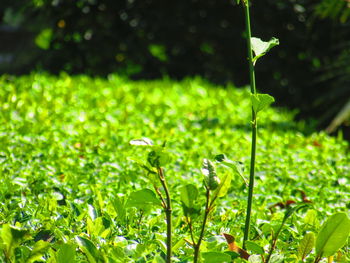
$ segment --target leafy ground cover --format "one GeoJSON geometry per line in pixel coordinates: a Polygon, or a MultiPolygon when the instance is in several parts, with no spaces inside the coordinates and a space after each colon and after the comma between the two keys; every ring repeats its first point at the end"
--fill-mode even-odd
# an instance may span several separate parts
{"type": "MultiPolygon", "coordinates": [[[[193,200],[199,215],[204,210],[205,192],[201,168],[203,159],[213,160],[216,155],[223,154],[243,167],[242,175],[247,178],[250,155],[250,110],[251,106],[249,90],[231,87],[216,87],[198,78],[176,82],[168,80],[132,82],[112,74],[107,80],[82,76],[73,77],[63,74],[59,77],[40,74],[18,77],[2,76],[0,95],[0,162],[1,180],[0,224],[1,262],[164,262],[166,250],[166,219],[149,175],[137,162],[147,160],[148,148],[130,145],[131,140],[149,137],[157,146],[165,143],[172,160],[163,168],[172,197],[173,219],[173,262],[191,262],[193,257],[188,221],[184,218],[182,188],[190,183],[199,193],[193,200]]],[[[323,133],[303,135],[308,123],[293,123],[293,113],[280,109],[269,108],[259,115],[259,127],[256,182],[252,217],[251,242],[247,249],[249,254],[263,254],[268,251],[273,234],[283,221],[287,207],[293,203],[308,203],[308,207],[300,209],[288,218],[278,240],[270,262],[297,262],[304,259],[300,250],[301,243],[313,233],[317,235],[324,221],[336,212],[348,212],[350,207],[350,161],[348,143],[340,138],[330,137],[323,133]]],[[[231,249],[222,233],[233,235],[238,246],[242,243],[246,204],[247,185],[233,170],[216,167],[219,178],[230,174],[231,181],[226,187],[225,194],[216,200],[214,211],[210,215],[201,248],[202,259],[206,262],[227,262],[227,255],[234,258],[233,254],[223,252],[231,249]]],[[[349,239],[333,259],[349,263],[350,244],[349,239]]],[[[311,255],[305,260],[312,263],[315,258],[315,250],[311,247],[311,255]]],[[[198,233],[200,224],[194,220],[194,232],[198,233]]],[[[251,257],[250,262],[260,262],[260,257],[251,257]]],[[[245,259],[234,259],[239,262],[245,259]]]]}

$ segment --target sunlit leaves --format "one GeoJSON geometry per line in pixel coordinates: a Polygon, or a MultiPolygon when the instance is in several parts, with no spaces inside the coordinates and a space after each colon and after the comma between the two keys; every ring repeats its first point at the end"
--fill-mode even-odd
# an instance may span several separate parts
{"type": "Polygon", "coordinates": [[[76,262],[75,260],[76,250],[76,246],[75,244],[65,243],[67,244],[62,244],[57,252],[57,257],[56,255],[57,263],[72,263],[76,262]]]}
{"type": "Polygon", "coordinates": [[[136,207],[141,209],[146,208],[148,207],[146,206],[160,205],[160,201],[158,199],[156,195],[152,190],[148,189],[144,189],[134,192],[131,193],[126,204],[127,207],[136,207]]]}
{"type": "Polygon", "coordinates": [[[15,249],[23,242],[26,240],[31,238],[31,237],[28,230],[19,229],[8,224],[3,224],[1,230],[1,236],[2,242],[4,246],[5,254],[6,254],[8,258],[13,258],[15,249]]]}
{"type": "Polygon", "coordinates": [[[79,247],[83,252],[86,256],[89,262],[92,263],[98,263],[101,257],[100,253],[94,243],[88,239],[84,237],[80,236],[76,236],[75,239],[79,247]]]}
{"type": "Polygon", "coordinates": [[[44,256],[48,249],[51,245],[50,243],[42,240],[40,240],[36,242],[32,250],[28,259],[27,260],[28,263],[36,262],[42,258],[44,256]]]}
{"type": "Polygon", "coordinates": [[[40,48],[45,50],[49,49],[53,34],[52,29],[46,28],[48,29],[44,29],[36,36],[35,41],[36,45],[40,48]]]}
{"type": "Polygon", "coordinates": [[[256,114],[266,108],[275,101],[273,97],[267,94],[251,94],[251,96],[252,106],[255,113],[256,114]]]}
{"type": "Polygon", "coordinates": [[[246,245],[247,250],[249,250],[254,254],[264,255],[265,251],[264,250],[261,246],[254,242],[248,240],[245,245],[246,245]]]}
{"type": "Polygon", "coordinates": [[[170,153],[165,150],[164,147],[152,147],[153,150],[149,152],[147,159],[148,163],[153,167],[157,168],[166,166],[167,164],[171,162],[171,157],[170,153]]]}
{"type": "Polygon", "coordinates": [[[247,180],[244,176],[243,171],[242,164],[238,162],[235,162],[229,159],[223,154],[220,154],[215,156],[215,161],[223,165],[232,169],[235,174],[239,175],[246,185],[248,186],[248,184],[247,180]]]}
{"type": "MultiPolygon", "coordinates": [[[[163,167],[168,164],[171,160],[171,155],[165,148],[165,142],[163,146],[154,146],[152,141],[150,139],[146,138],[141,138],[143,139],[135,139],[130,141],[130,144],[136,146],[149,146],[151,147],[147,157],[148,164],[155,168],[163,167]]],[[[148,168],[141,164],[142,167],[146,169],[148,168]]]]}
{"type": "Polygon", "coordinates": [[[254,37],[252,37],[251,40],[252,49],[254,52],[255,56],[253,59],[253,63],[255,64],[258,59],[263,56],[272,48],[277,45],[279,45],[279,40],[273,37],[270,41],[266,42],[261,40],[261,39],[254,37]]]}
{"type": "Polygon", "coordinates": [[[209,190],[214,190],[219,186],[220,182],[219,178],[217,176],[214,164],[209,160],[204,158],[201,171],[204,176],[204,181],[209,190]]]}
{"type": "Polygon", "coordinates": [[[205,263],[210,263],[214,262],[217,263],[221,263],[230,262],[231,260],[231,256],[228,254],[220,252],[206,252],[202,253],[202,255],[203,258],[205,263]]]}
{"type": "Polygon", "coordinates": [[[333,256],[345,243],[349,235],[350,231],[350,220],[347,215],[348,214],[342,213],[336,213],[329,218],[322,226],[321,230],[318,234],[316,241],[316,253],[318,257],[326,257],[333,256]]]}
{"type": "Polygon", "coordinates": [[[185,216],[189,216],[200,213],[199,212],[198,206],[196,203],[198,196],[199,192],[196,186],[192,184],[187,184],[189,185],[182,186],[180,189],[180,198],[181,200],[184,213],[185,216]]]}
{"type": "Polygon", "coordinates": [[[215,190],[213,195],[218,197],[222,197],[226,195],[231,185],[232,177],[232,173],[228,172],[226,172],[221,176],[219,185],[215,189],[215,190]]]}
{"type": "Polygon", "coordinates": [[[306,233],[303,239],[302,239],[298,248],[297,255],[300,260],[304,260],[309,253],[310,253],[314,246],[315,242],[315,234],[312,232],[308,232],[310,233],[306,233]]]}
{"type": "MultiPolygon", "coordinates": [[[[212,178],[218,184],[214,190],[210,190],[210,201],[218,194],[209,216],[201,251],[222,253],[226,246],[223,241],[213,240],[212,236],[226,229],[241,239],[246,203],[246,189],[240,175],[244,176],[248,165],[250,148],[247,122],[251,113],[251,103],[248,89],[225,88],[214,86],[200,79],[189,79],[179,82],[167,80],[148,82],[133,82],[114,75],[101,79],[63,74],[59,78],[43,74],[34,74],[20,77],[0,76],[1,123],[0,140],[1,187],[0,218],[0,261],[28,262],[30,255],[44,262],[56,261],[62,263],[87,261],[88,252],[97,261],[102,254],[106,262],[135,262],[141,257],[156,261],[163,256],[164,233],[166,229],[165,218],[160,205],[161,201],[153,185],[163,190],[157,175],[157,165],[164,164],[164,176],[168,179],[174,207],[174,260],[191,261],[191,253],[187,241],[191,242],[185,215],[194,222],[195,233],[199,232],[206,199],[206,189],[203,185],[203,178],[209,179],[209,164],[204,176],[201,172],[201,159],[207,157],[215,169],[212,178]],[[154,150],[150,160],[156,167],[152,167],[146,157],[154,150]],[[224,152],[228,155],[215,158],[217,152],[224,152]],[[164,149],[160,142],[170,140],[164,149]],[[171,156],[171,160],[160,156],[164,153],[171,156]],[[74,236],[81,236],[85,241],[74,236]]],[[[283,110],[265,108],[259,112],[259,120],[263,125],[259,132],[259,166],[254,197],[258,204],[255,211],[256,223],[252,231],[258,237],[252,241],[266,250],[272,233],[277,232],[286,208],[276,207],[271,215],[267,208],[272,204],[289,200],[301,201],[299,192],[295,193],[293,189],[303,189],[313,204],[313,210],[294,213],[286,223],[278,240],[276,254],[291,253],[296,257],[298,247],[307,230],[318,234],[320,221],[324,221],[328,214],[341,209],[345,211],[348,204],[349,182],[346,177],[348,164],[348,143],[318,132],[304,137],[302,127],[291,121],[293,114],[283,110]]],[[[252,254],[262,250],[247,242],[247,251],[252,254]]],[[[348,262],[347,256],[348,244],[340,250],[344,262],[348,262]]],[[[315,249],[304,259],[314,261],[315,249]]],[[[338,260],[336,251],[333,260],[338,260]]]]}
{"type": "Polygon", "coordinates": [[[131,145],[140,146],[152,146],[153,144],[153,142],[148,138],[141,138],[143,139],[139,139],[131,140],[130,143],[131,145]]]}

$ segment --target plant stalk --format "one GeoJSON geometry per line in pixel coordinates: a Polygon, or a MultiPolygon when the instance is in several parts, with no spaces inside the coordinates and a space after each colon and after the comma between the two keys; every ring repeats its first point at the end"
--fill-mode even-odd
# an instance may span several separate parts
{"type": "Polygon", "coordinates": [[[195,244],[194,245],[194,263],[197,263],[199,255],[201,243],[203,239],[205,230],[205,228],[209,213],[210,213],[211,207],[209,203],[210,201],[210,191],[211,190],[207,189],[206,196],[206,201],[205,212],[202,224],[200,235],[197,243],[195,244]]]}
{"type": "MultiPolygon", "coordinates": [[[[257,129],[257,121],[256,114],[252,108],[252,131],[251,150],[250,173],[249,181],[248,200],[246,214],[246,218],[244,231],[243,248],[244,249],[246,248],[245,244],[248,239],[249,241],[249,233],[251,214],[253,199],[254,180],[255,174],[255,161],[256,151],[257,129]]],[[[246,28],[247,45],[248,53],[248,60],[250,76],[250,85],[252,94],[256,94],[255,74],[253,62],[253,54],[251,42],[251,30],[250,21],[249,4],[249,0],[245,0],[244,5],[246,28]]]]}
{"type": "Polygon", "coordinates": [[[281,230],[282,230],[284,223],[284,221],[281,226],[276,233],[275,236],[272,237],[272,239],[270,247],[265,263],[268,263],[270,261],[272,254],[276,247],[277,240],[281,230]]]}
{"type": "Polygon", "coordinates": [[[166,243],[167,249],[166,262],[169,263],[171,262],[172,252],[172,209],[170,196],[168,187],[164,176],[163,169],[159,167],[158,169],[158,173],[160,181],[164,189],[166,197],[166,205],[164,206],[164,210],[166,215],[167,229],[167,238],[166,243]]]}

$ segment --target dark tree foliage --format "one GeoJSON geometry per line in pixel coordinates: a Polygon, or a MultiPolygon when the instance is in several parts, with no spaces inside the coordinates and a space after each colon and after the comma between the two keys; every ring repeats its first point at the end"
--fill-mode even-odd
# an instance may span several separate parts
{"type": "MultiPolygon", "coordinates": [[[[4,0],[0,12],[2,19],[0,53],[0,71],[12,73],[23,73],[40,68],[56,73],[63,70],[73,74],[84,73],[95,75],[105,75],[115,71],[127,74],[133,78],[156,78],[167,75],[173,78],[181,78],[191,75],[200,75],[212,81],[219,83],[233,82],[238,85],[248,84],[244,32],[244,21],[242,7],[229,0],[178,0],[174,1],[158,0],[35,0],[21,1],[4,0]]],[[[312,0],[252,0],[252,17],[253,35],[267,41],[273,36],[280,38],[280,46],[272,50],[269,55],[263,58],[263,63],[257,63],[258,87],[262,92],[267,92],[277,97],[279,103],[300,108],[304,112],[322,112],[330,106],[321,97],[331,97],[341,105],[350,91],[340,87],[329,89],[329,81],[333,78],[323,79],[330,65],[339,65],[337,58],[346,61],[349,56],[344,55],[344,49],[338,46],[339,40],[349,33],[349,26],[346,22],[318,18],[319,8],[312,0]]]]}

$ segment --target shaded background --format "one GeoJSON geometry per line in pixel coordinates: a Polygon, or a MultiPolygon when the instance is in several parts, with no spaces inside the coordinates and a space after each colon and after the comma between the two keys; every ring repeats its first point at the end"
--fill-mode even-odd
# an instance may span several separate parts
{"type": "MultiPolygon", "coordinates": [[[[84,74],[105,76],[112,72],[118,72],[134,79],[151,79],[166,76],[177,79],[195,75],[200,75],[213,82],[221,84],[231,82],[239,86],[248,84],[248,72],[244,31],[244,20],[242,7],[230,0],[178,0],[174,1],[158,0],[31,0],[24,1],[2,0],[0,11],[0,73],[25,74],[35,70],[43,70],[55,73],[65,71],[71,74],[84,74]]],[[[257,63],[257,86],[260,92],[266,92],[277,98],[277,104],[299,109],[300,117],[317,119],[317,126],[324,129],[349,101],[350,95],[350,18],[350,9],[348,0],[254,0],[251,11],[253,36],[261,38],[266,41],[274,36],[280,40],[280,45],[274,49],[257,63]]],[[[342,122],[347,127],[349,118],[342,122]]]]}

